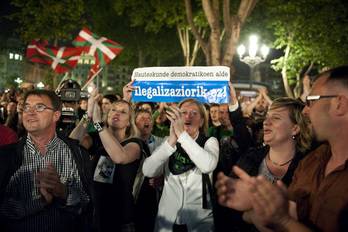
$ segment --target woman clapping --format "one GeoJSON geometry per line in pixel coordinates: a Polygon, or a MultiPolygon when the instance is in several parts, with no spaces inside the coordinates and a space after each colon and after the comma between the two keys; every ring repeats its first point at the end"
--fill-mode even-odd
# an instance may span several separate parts
{"type": "Polygon", "coordinates": [[[146,176],[151,178],[159,174],[164,169],[165,181],[162,196],[160,200],[158,213],[156,223],[156,231],[214,231],[214,226],[211,202],[206,200],[206,194],[203,194],[203,187],[202,175],[212,173],[216,167],[218,159],[219,147],[218,141],[214,138],[206,138],[205,133],[208,126],[207,115],[203,104],[194,99],[189,99],[182,100],[177,107],[170,107],[171,111],[167,110],[167,116],[171,123],[169,139],[156,149],[151,156],[145,159],[143,167],[143,171],[146,176]]]}

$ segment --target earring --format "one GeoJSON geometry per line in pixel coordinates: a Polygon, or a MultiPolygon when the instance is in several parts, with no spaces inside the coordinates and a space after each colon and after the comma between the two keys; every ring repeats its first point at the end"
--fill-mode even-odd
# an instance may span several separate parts
{"type": "Polygon", "coordinates": [[[295,135],[291,137],[294,139],[295,141],[295,135]]]}

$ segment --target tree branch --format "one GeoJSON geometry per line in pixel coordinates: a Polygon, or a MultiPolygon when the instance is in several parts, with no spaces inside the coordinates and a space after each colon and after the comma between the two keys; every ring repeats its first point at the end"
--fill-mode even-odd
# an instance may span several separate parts
{"type": "Polygon", "coordinates": [[[201,46],[206,58],[207,58],[207,63],[211,62],[208,60],[210,56],[210,48],[209,44],[204,41],[202,37],[199,33],[196,26],[195,25],[193,19],[192,9],[191,4],[191,0],[185,0],[185,4],[187,16],[187,19],[190,27],[195,38],[199,43],[201,46]]]}

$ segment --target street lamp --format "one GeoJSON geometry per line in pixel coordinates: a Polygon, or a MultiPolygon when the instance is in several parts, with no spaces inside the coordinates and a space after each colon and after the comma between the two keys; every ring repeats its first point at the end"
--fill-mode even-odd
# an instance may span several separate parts
{"type": "Polygon", "coordinates": [[[258,48],[258,46],[257,42],[258,38],[254,35],[249,37],[249,56],[247,56],[243,57],[244,54],[246,49],[244,45],[240,45],[237,49],[237,52],[239,56],[240,61],[247,64],[250,68],[250,90],[252,90],[252,85],[253,81],[252,76],[253,70],[255,66],[265,61],[269,52],[269,48],[268,47],[264,45],[261,47],[261,51],[262,57],[258,56],[256,56],[258,48]]]}

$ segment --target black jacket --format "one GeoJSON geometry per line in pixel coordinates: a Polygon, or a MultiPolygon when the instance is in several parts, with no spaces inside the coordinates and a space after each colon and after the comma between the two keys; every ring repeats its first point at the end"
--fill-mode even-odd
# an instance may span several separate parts
{"type": "MultiPolygon", "coordinates": [[[[88,151],[83,147],[79,145],[79,141],[67,137],[63,135],[59,132],[57,132],[57,137],[66,143],[72,152],[72,155],[74,159],[85,191],[88,195],[90,197],[90,201],[85,212],[82,213],[81,217],[79,217],[80,222],[79,225],[79,231],[96,231],[98,227],[98,214],[95,209],[96,202],[95,201],[95,196],[93,188],[93,177],[92,175],[88,151]]],[[[20,168],[22,164],[23,156],[22,152],[27,139],[28,133],[18,141],[14,143],[2,146],[0,146],[0,204],[1,206],[6,190],[6,188],[11,178],[16,171],[20,168]]],[[[1,218],[0,223],[1,225],[1,218]]]]}
{"type": "MultiPolygon", "coordinates": [[[[246,153],[241,156],[236,165],[242,169],[251,176],[257,176],[259,171],[259,167],[266,156],[269,150],[269,146],[265,146],[260,148],[252,149],[246,153]]],[[[288,186],[289,186],[292,180],[292,177],[297,167],[299,162],[304,158],[305,154],[301,153],[302,152],[297,152],[294,157],[286,173],[282,179],[283,182],[288,186]]],[[[232,171],[230,175],[230,176],[234,178],[236,178],[236,176],[232,171]]]]}

